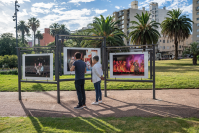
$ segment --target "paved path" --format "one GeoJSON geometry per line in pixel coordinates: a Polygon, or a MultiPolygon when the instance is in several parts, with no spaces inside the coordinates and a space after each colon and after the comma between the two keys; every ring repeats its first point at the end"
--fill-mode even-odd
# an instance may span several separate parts
{"type": "MultiPolygon", "coordinates": [[[[38,92],[22,92],[22,101],[18,101],[18,92],[0,92],[0,116],[23,116],[46,117],[75,117],[79,116],[86,117],[120,117],[137,116],[141,116],[145,117],[149,116],[188,117],[199,117],[199,89],[171,89],[167,90],[156,90],[156,98],[159,100],[152,100],[152,90],[126,90],[112,91],[108,91],[108,97],[103,97],[103,104],[97,105],[91,105],[95,98],[95,91],[86,91],[87,102],[86,100],[87,108],[80,110],[74,110],[73,108],[77,103],[77,96],[75,91],[61,91],[61,104],[57,104],[56,96],[57,92],[56,91],[38,92]]],[[[102,91],[103,95],[104,95],[103,89],[102,91]]]]}

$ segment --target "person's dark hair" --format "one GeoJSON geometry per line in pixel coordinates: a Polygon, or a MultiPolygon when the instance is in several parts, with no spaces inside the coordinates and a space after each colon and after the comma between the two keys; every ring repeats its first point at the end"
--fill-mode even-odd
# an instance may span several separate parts
{"type": "Polygon", "coordinates": [[[76,59],[80,59],[81,57],[81,53],[80,52],[76,52],[75,55],[76,59]]]}
{"type": "Polygon", "coordinates": [[[97,55],[96,54],[93,58],[94,61],[95,59],[98,63],[99,59],[99,56],[97,55]]]}

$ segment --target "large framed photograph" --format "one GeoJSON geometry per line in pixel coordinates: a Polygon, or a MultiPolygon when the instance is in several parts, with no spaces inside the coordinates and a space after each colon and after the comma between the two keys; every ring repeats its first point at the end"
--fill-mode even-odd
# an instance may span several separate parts
{"type": "Polygon", "coordinates": [[[87,74],[91,73],[91,69],[92,65],[91,63],[92,61],[92,57],[96,55],[100,56],[99,57],[99,62],[101,62],[101,53],[100,48],[80,48],[68,47],[64,47],[63,51],[64,55],[63,54],[64,58],[63,56],[64,64],[63,62],[64,66],[64,74],[75,74],[75,71],[71,72],[70,69],[72,66],[75,60],[75,54],[76,52],[80,52],[81,54],[81,60],[83,60],[86,64],[86,68],[87,72],[86,72],[87,74]]]}
{"type": "Polygon", "coordinates": [[[41,80],[53,80],[53,53],[46,53],[42,54],[23,54],[23,79],[41,80]]]}
{"type": "Polygon", "coordinates": [[[110,53],[110,78],[148,78],[148,52],[129,52],[127,53],[110,53]]]}

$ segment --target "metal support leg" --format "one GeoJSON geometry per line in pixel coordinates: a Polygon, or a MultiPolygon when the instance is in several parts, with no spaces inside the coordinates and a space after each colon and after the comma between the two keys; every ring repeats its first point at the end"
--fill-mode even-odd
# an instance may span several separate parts
{"type": "Polygon", "coordinates": [[[20,53],[20,49],[19,48],[17,49],[18,53],[17,51],[18,57],[18,92],[19,100],[21,100],[21,81],[20,83],[21,77],[21,61],[20,63],[21,58],[20,53]]]}
{"type": "Polygon", "coordinates": [[[150,51],[150,79],[152,79],[152,51],[150,51]]]}
{"type": "Polygon", "coordinates": [[[106,39],[104,36],[104,44],[103,49],[104,53],[103,51],[104,56],[103,54],[104,58],[103,62],[104,64],[104,89],[105,97],[107,97],[107,90],[106,86],[107,88],[106,83],[106,76],[107,78],[106,73],[106,63],[107,65],[106,60],[106,39]]]}
{"type": "Polygon", "coordinates": [[[59,61],[59,54],[60,40],[58,43],[58,35],[56,38],[56,45],[57,43],[56,48],[56,55],[55,53],[56,57],[55,60],[56,58],[55,62],[56,60],[56,65],[55,72],[57,84],[57,103],[60,103],[60,89],[59,76],[59,63],[58,65],[59,61]]]}
{"type": "Polygon", "coordinates": [[[153,99],[157,99],[155,97],[155,45],[153,45],[153,99]]]}

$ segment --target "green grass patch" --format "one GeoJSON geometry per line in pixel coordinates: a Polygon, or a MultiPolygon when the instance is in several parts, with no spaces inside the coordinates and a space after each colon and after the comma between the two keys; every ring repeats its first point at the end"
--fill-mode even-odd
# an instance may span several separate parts
{"type": "Polygon", "coordinates": [[[195,118],[189,118],[185,119],[179,118],[172,118],[150,117],[129,117],[115,118],[111,117],[101,118],[81,118],[83,117],[69,118],[64,117],[62,118],[55,118],[33,117],[0,117],[0,132],[5,133],[10,132],[23,133],[32,132],[32,133],[36,132],[40,133],[41,132],[46,132],[50,133],[57,132],[55,133],[71,132],[69,133],[76,132],[92,132],[96,133],[101,132],[107,132],[112,133],[116,132],[143,133],[179,133],[177,132],[184,133],[199,133],[199,119],[195,118]]]}
{"type": "MultiPolygon", "coordinates": [[[[198,64],[197,66],[192,65],[192,59],[183,59],[179,60],[166,60],[156,61],[156,87],[157,89],[168,88],[176,88],[180,89],[191,88],[198,88],[199,86],[199,68],[198,64]]],[[[152,89],[152,83],[148,83],[126,82],[107,82],[107,89],[111,90],[114,89],[152,89]]],[[[0,91],[8,91],[13,92],[18,90],[18,76],[16,75],[0,75],[0,91]]],[[[48,84],[22,83],[22,91],[50,91],[55,90],[57,89],[56,85],[48,84]]],[[[67,81],[65,82],[61,82],[60,85],[60,90],[75,90],[74,83],[74,81],[67,81]]],[[[94,90],[93,82],[92,84],[91,81],[87,80],[85,86],[85,90],[94,90]]],[[[60,76],[60,79],[74,78],[74,75],[62,75],[64,76],[60,76]]],[[[103,90],[104,86],[104,82],[102,82],[101,87],[103,90]]],[[[90,77],[90,75],[86,75],[86,77],[90,77]]]]}

